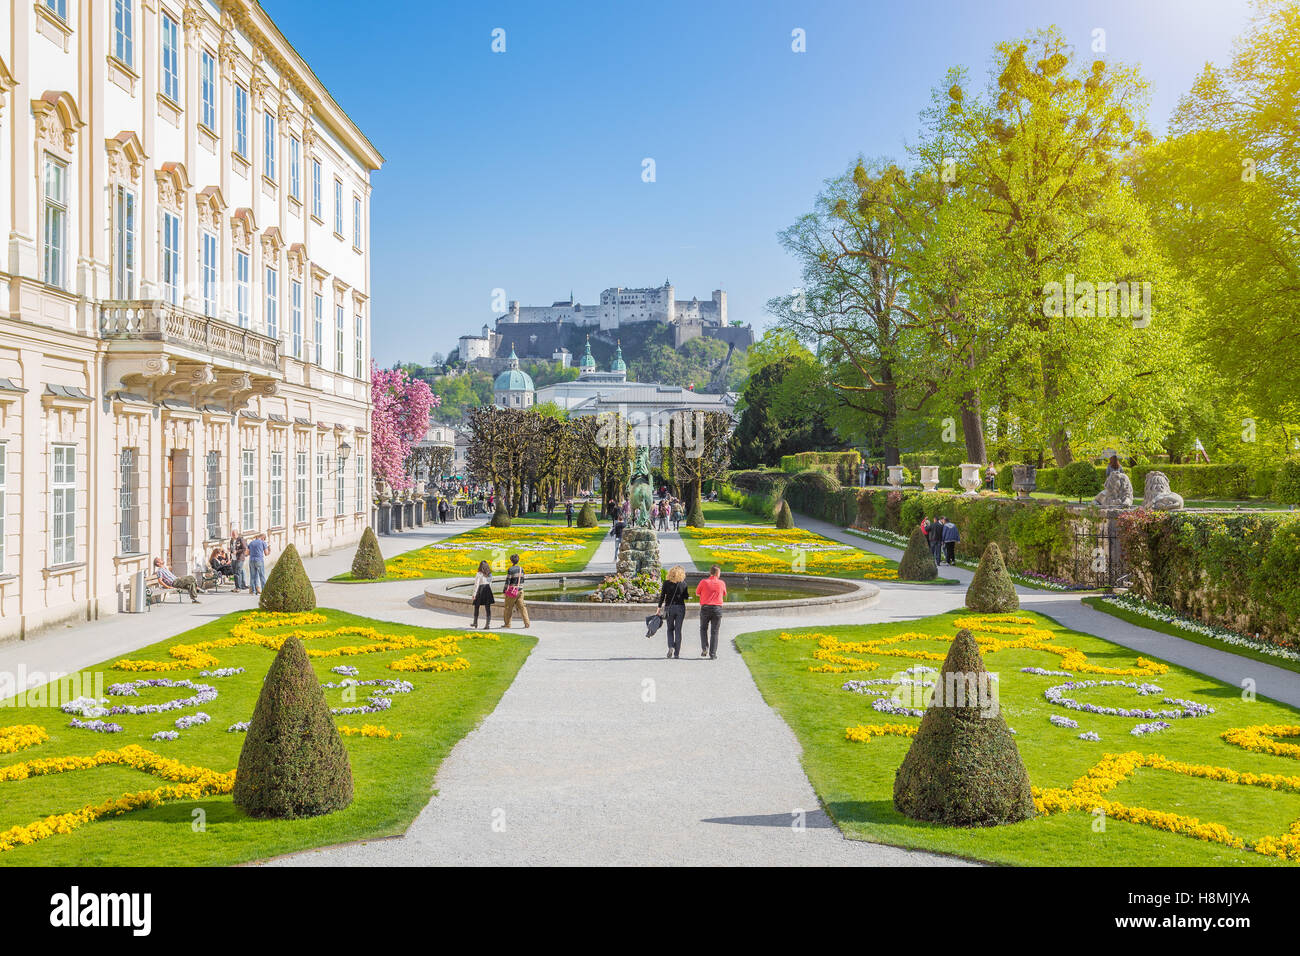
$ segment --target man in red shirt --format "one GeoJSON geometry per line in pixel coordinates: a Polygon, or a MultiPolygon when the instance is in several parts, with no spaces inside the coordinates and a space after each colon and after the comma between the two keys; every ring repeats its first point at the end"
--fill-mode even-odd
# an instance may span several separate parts
{"type": "Polygon", "coordinates": [[[696,595],[700,603],[700,620],[701,656],[716,660],[720,625],[722,614],[722,606],[726,598],[727,590],[725,582],[720,578],[721,568],[716,564],[711,567],[710,576],[700,581],[696,588],[696,595]]]}

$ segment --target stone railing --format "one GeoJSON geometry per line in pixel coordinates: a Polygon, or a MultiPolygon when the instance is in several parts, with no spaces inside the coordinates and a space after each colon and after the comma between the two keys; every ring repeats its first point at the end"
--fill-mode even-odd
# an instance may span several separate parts
{"type": "Polygon", "coordinates": [[[279,368],[279,344],[277,340],[257,332],[187,310],[164,301],[150,300],[107,301],[100,304],[99,335],[103,339],[152,340],[190,347],[203,352],[273,369],[279,368]]]}

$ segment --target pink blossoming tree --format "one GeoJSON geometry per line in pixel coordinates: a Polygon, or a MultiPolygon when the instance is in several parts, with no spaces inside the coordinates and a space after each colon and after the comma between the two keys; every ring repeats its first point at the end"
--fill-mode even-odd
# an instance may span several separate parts
{"type": "Polygon", "coordinates": [[[372,360],[371,374],[372,420],[371,451],[374,477],[396,491],[412,487],[413,481],[407,471],[406,464],[416,443],[423,440],[428,428],[430,410],[441,403],[440,398],[433,394],[427,383],[412,379],[404,369],[380,370],[372,360]]]}

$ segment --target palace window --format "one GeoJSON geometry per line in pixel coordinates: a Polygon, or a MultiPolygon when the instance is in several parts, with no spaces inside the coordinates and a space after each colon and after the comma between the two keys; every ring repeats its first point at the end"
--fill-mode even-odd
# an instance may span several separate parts
{"type": "Polygon", "coordinates": [[[201,123],[211,131],[215,131],[217,127],[216,86],[216,64],[215,57],[206,49],[201,52],[201,123]]]}
{"type": "Polygon", "coordinates": [[[336,355],[335,371],[341,374],[344,372],[344,347],[345,331],[344,324],[345,320],[344,315],[344,309],[341,305],[336,307],[336,333],[335,337],[336,355]]]}
{"type": "Polygon", "coordinates": [[[77,489],[76,478],[76,448],[72,445],[54,445],[52,449],[51,490],[51,565],[67,564],[75,561],[75,526],[77,489]]]}
{"type": "Polygon", "coordinates": [[[319,160],[312,159],[312,179],[311,183],[312,193],[312,216],[318,220],[322,220],[322,167],[319,160]]]}
{"type": "Polygon", "coordinates": [[[251,323],[250,306],[250,257],[248,253],[241,251],[236,251],[235,255],[236,289],[236,302],[237,324],[242,328],[249,328],[251,323]]]}
{"type": "Polygon", "coordinates": [[[252,449],[243,449],[241,453],[241,530],[248,531],[254,530],[257,518],[256,499],[256,451],[252,449]]]}
{"type": "Polygon", "coordinates": [[[359,442],[356,454],[355,499],[355,509],[358,514],[366,511],[365,492],[365,457],[359,442]]]}
{"type": "Polygon", "coordinates": [[[276,180],[276,117],[268,110],[264,115],[264,139],[263,148],[264,166],[263,171],[265,176],[272,180],[276,180]]]}
{"type": "Polygon", "coordinates": [[[302,359],[302,323],[303,319],[302,310],[302,301],[303,289],[301,281],[293,280],[291,284],[291,321],[292,325],[291,332],[292,337],[291,341],[292,355],[297,359],[302,359]]]}
{"type": "Polygon", "coordinates": [[[46,7],[60,19],[66,21],[67,19],[67,11],[66,0],[44,0],[46,7]]]}
{"type": "Polygon", "coordinates": [[[363,357],[364,355],[363,340],[364,321],[362,315],[358,314],[355,318],[354,365],[354,377],[358,379],[364,379],[363,357]]]}
{"type": "Polygon", "coordinates": [[[7,502],[6,486],[7,482],[7,443],[0,441],[0,573],[4,573],[5,565],[5,541],[7,502]]]}
{"type": "Polygon", "coordinates": [[[296,455],[296,520],[298,524],[307,523],[309,506],[308,497],[309,492],[308,481],[308,453],[299,451],[296,455]]]}
{"type": "Polygon", "coordinates": [[[133,0],[114,0],[114,42],[113,53],[118,60],[129,66],[133,64],[133,0]]]}
{"type": "Polygon", "coordinates": [[[283,496],[284,492],[284,452],[270,452],[270,478],[271,482],[270,497],[270,527],[281,527],[284,522],[283,496]]]}
{"type": "Polygon", "coordinates": [[[345,509],[345,460],[341,454],[336,457],[336,516],[343,516],[345,509]]]}
{"type": "Polygon", "coordinates": [[[217,314],[217,287],[218,251],[217,238],[214,234],[207,232],[202,232],[202,286],[203,292],[204,314],[214,318],[217,314]]]}
{"type": "Polygon", "coordinates": [[[162,262],[163,284],[167,300],[173,304],[178,304],[181,278],[180,261],[180,218],[172,213],[163,213],[162,262]]]}
{"type": "Polygon", "coordinates": [[[272,338],[278,339],[278,272],[273,268],[267,268],[265,274],[265,322],[266,334],[272,338]]]}
{"type": "Polygon", "coordinates": [[[245,159],[249,157],[248,134],[249,111],[248,92],[244,86],[236,84],[234,94],[234,124],[235,128],[234,147],[236,152],[245,159]]]}
{"type": "Polygon", "coordinates": [[[362,205],[360,197],[353,195],[353,206],[354,248],[358,249],[362,249],[362,205]]]}
{"type": "Polygon", "coordinates": [[[324,518],[325,461],[326,457],[323,453],[316,454],[316,516],[318,520],[324,518]]]}
{"type": "Polygon", "coordinates": [[[177,22],[167,14],[163,14],[161,24],[162,60],[162,93],[176,103],[180,103],[179,68],[179,28],[177,22]]]}
{"type": "Polygon", "coordinates": [[[45,159],[43,182],[44,210],[44,282],[62,288],[65,282],[65,269],[67,230],[67,166],[62,161],[47,155],[45,159]]]}
{"type": "Polygon", "coordinates": [[[339,236],[343,235],[343,188],[341,180],[335,179],[334,184],[334,232],[339,236]]]}
{"type": "Polygon", "coordinates": [[[317,366],[323,366],[323,295],[315,294],[313,301],[313,325],[314,359],[317,366]]]}
{"type": "Polygon", "coordinates": [[[208,540],[215,540],[222,537],[221,519],[221,503],[222,477],[219,451],[213,450],[206,454],[205,514],[206,534],[208,540]]]}
{"type": "Polygon", "coordinates": [[[123,448],[120,454],[119,467],[119,546],[118,550],[120,554],[133,554],[139,552],[138,519],[138,448],[123,448]]]}
{"type": "Polygon", "coordinates": [[[299,140],[295,137],[290,137],[289,143],[290,149],[289,164],[290,197],[301,200],[300,183],[300,161],[301,145],[299,140]]]}
{"type": "Polygon", "coordinates": [[[123,186],[118,186],[115,191],[114,244],[114,284],[116,297],[122,301],[135,298],[136,254],[136,197],[132,191],[123,186]]]}

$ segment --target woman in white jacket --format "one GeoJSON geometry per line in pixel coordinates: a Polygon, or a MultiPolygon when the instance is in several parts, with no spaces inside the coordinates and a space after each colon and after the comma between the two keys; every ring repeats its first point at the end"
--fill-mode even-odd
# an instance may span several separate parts
{"type": "Polygon", "coordinates": [[[485,619],[484,628],[491,628],[491,610],[495,599],[492,590],[492,571],[488,561],[482,560],[479,565],[474,580],[474,593],[473,604],[474,614],[473,627],[478,628],[479,611],[480,607],[484,607],[485,619]]]}

